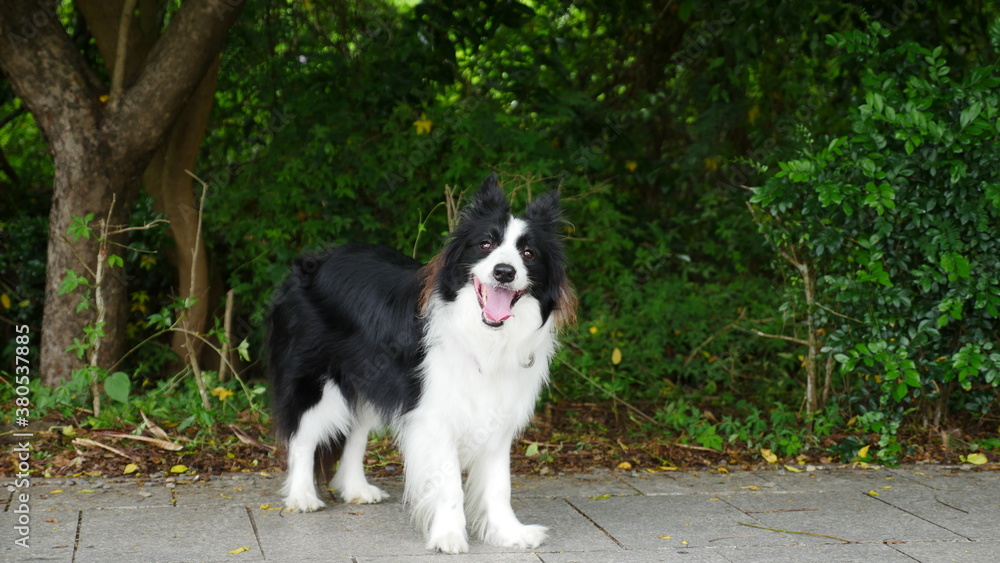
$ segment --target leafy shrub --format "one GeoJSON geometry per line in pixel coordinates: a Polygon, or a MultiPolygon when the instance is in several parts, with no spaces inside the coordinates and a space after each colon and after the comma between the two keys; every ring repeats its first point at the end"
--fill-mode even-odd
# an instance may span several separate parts
{"type": "MultiPolygon", "coordinates": [[[[942,47],[928,48],[913,42],[887,46],[888,29],[875,22],[866,29],[830,35],[827,42],[843,51],[842,61],[863,66],[861,104],[850,111],[851,134],[829,139],[803,139],[800,158],[780,163],[780,168],[750,199],[767,214],[760,222],[761,230],[776,249],[799,254],[815,270],[818,301],[812,308],[816,335],[826,339],[821,353],[837,360],[857,414],[858,429],[879,435],[877,458],[893,462],[902,451],[895,437],[906,413],[920,410],[932,421],[950,406],[984,415],[993,402],[976,400],[977,395],[993,397],[1000,382],[999,314],[1000,308],[1000,184],[1000,67],[983,53],[981,62],[953,70],[942,47]]],[[[999,22],[991,27],[995,47],[1000,41],[999,22]]],[[[801,294],[801,287],[786,287],[792,299],[801,294]]]]}

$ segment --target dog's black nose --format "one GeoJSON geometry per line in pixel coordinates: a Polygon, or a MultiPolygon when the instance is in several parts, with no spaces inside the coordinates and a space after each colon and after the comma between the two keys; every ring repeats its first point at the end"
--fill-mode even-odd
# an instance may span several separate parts
{"type": "Polygon", "coordinates": [[[509,283],[513,281],[516,275],[516,269],[511,265],[502,263],[495,266],[493,273],[493,276],[496,281],[500,283],[509,283]]]}

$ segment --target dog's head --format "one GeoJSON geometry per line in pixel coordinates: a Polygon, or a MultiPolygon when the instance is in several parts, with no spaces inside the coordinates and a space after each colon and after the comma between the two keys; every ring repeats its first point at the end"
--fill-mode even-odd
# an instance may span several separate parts
{"type": "Polygon", "coordinates": [[[471,288],[478,302],[484,325],[500,329],[506,320],[517,314],[516,304],[523,302],[538,307],[543,323],[554,313],[558,325],[570,321],[574,314],[575,299],[566,279],[564,255],[558,232],[561,216],[558,192],[552,192],[530,202],[523,216],[514,216],[495,175],[491,174],[483,183],[471,203],[462,211],[459,223],[444,249],[427,267],[424,290],[426,299],[436,291],[444,301],[454,301],[462,288],[471,288]]]}

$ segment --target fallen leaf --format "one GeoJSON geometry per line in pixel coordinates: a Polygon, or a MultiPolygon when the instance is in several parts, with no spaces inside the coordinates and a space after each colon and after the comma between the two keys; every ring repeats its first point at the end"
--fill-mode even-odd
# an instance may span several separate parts
{"type": "Polygon", "coordinates": [[[50,492],[50,494],[56,494],[61,493],[64,491],[60,489],[58,489],[50,492]]]}
{"type": "Polygon", "coordinates": [[[598,495],[590,496],[589,498],[593,500],[605,500],[610,498],[612,496],[609,494],[601,494],[603,495],[598,495]]]}
{"type": "Polygon", "coordinates": [[[729,473],[728,469],[721,467],[716,469],[719,474],[727,474],[729,473]]]}
{"type": "Polygon", "coordinates": [[[740,487],[751,491],[759,491],[762,489],[758,486],[746,486],[744,487],[740,487]]]}
{"type": "Polygon", "coordinates": [[[661,536],[657,536],[661,539],[672,539],[672,536],[671,536],[659,535],[661,536]]]}
{"type": "Polygon", "coordinates": [[[778,462],[778,457],[774,454],[772,450],[764,448],[760,449],[761,456],[769,463],[773,464],[778,462]]]}
{"type": "Polygon", "coordinates": [[[880,496],[878,495],[880,494],[873,490],[872,490],[867,493],[867,494],[871,496],[880,496]]]}
{"type": "Polygon", "coordinates": [[[93,493],[96,491],[93,489],[85,489],[77,491],[76,492],[75,494],[82,494],[93,493]]]}
{"type": "Polygon", "coordinates": [[[803,470],[792,466],[786,465],[784,465],[784,468],[789,471],[794,473],[798,473],[803,472],[803,470]]]}
{"type": "Polygon", "coordinates": [[[228,552],[231,554],[237,554],[245,552],[250,550],[250,546],[243,546],[230,551],[228,552]]]}
{"type": "Polygon", "coordinates": [[[857,457],[861,458],[865,458],[868,457],[868,453],[869,451],[870,445],[867,445],[863,447],[858,451],[857,457]]]}
{"type": "Polygon", "coordinates": [[[709,501],[720,501],[720,499],[718,498],[710,498],[709,501]]]}
{"type": "Polygon", "coordinates": [[[169,473],[182,473],[187,472],[189,468],[186,465],[180,464],[171,467],[169,471],[171,472],[169,473]]]}
{"type": "Polygon", "coordinates": [[[138,469],[138,465],[134,463],[130,463],[125,466],[125,467],[122,474],[127,475],[136,472],[138,469]]]}
{"type": "Polygon", "coordinates": [[[632,466],[630,462],[626,461],[619,464],[618,463],[617,469],[624,470],[628,470],[632,468],[632,466]]]}
{"type": "Polygon", "coordinates": [[[142,418],[145,423],[148,430],[152,434],[157,438],[167,441],[170,441],[169,435],[160,427],[153,422],[140,410],[140,414],[142,418]]]}
{"type": "Polygon", "coordinates": [[[58,519],[54,518],[49,519],[43,520],[47,523],[58,523],[58,519]]]}
{"type": "Polygon", "coordinates": [[[985,465],[988,461],[987,457],[981,453],[972,453],[967,456],[966,459],[967,462],[974,465],[985,465]]]}

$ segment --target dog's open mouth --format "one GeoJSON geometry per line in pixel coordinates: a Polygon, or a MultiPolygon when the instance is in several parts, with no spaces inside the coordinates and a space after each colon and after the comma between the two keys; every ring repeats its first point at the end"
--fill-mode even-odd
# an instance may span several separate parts
{"type": "Polygon", "coordinates": [[[501,287],[488,285],[481,282],[477,277],[473,276],[473,283],[482,312],[482,320],[488,326],[496,328],[502,326],[505,320],[513,316],[511,309],[518,300],[523,295],[524,291],[517,291],[501,287]]]}

